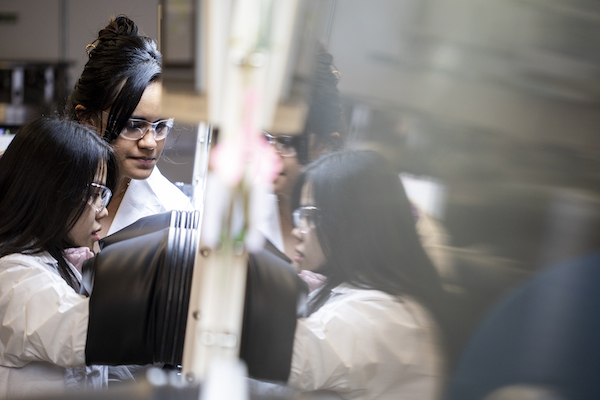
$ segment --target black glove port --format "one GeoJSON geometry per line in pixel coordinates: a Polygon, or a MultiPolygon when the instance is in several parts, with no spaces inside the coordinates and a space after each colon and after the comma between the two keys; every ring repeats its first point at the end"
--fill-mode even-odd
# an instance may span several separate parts
{"type": "MultiPolygon", "coordinates": [[[[199,212],[173,211],[144,218],[116,233],[101,240],[101,253],[84,263],[82,291],[90,295],[90,312],[86,350],[87,365],[167,364],[172,366],[181,364],[194,262],[198,241],[199,212]]],[[[286,381],[290,371],[294,334],[298,312],[302,309],[306,296],[306,285],[287,262],[267,251],[249,255],[240,356],[246,362],[250,376],[259,379],[286,381]]]]}

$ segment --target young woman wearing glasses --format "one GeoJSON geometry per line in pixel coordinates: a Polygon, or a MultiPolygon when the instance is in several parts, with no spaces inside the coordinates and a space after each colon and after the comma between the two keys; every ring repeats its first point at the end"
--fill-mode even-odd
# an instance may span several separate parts
{"type": "Polygon", "coordinates": [[[324,285],[309,294],[309,316],[298,320],[289,385],[304,391],[325,390],[336,392],[343,399],[435,399],[440,393],[443,374],[442,330],[444,321],[442,290],[437,274],[419,241],[410,204],[394,169],[380,154],[371,151],[333,152],[308,165],[298,180],[294,191],[295,223],[293,234],[297,241],[293,262],[295,269],[315,271],[325,277],[324,285]]]}
{"type": "Polygon", "coordinates": [[[173,126],[173,119],[165,118],[161,113],[162,89],[161,79],[162,67],[162,57],[155,42],[150,38],[138,35],[138,29],[134,22],[125,16],[119,16],[100,31],[97,39],[87,47],[89,58],[84,70],[67,102],[67,113],[71,118],[92,126],[104,140],[112,146],[120,161],[120,174],[116,191],[109,206],[110,215],[102,221],[104,235],[112,234],[142,217],[174,209],[182,210],[192,208],[189,200],[182,192],[162,175],[156,166],[165,144],[166,138],[173,126]]]}
{"type": "Polygon", "coordinates": [[[293,254],[295,241],[291,234],[293,226],[291,203],[291,197],[294,185],[302,167],[309,162],[321,155],[342,148],[345,143],[346,132],[337,85],[339,74],[332,65],[333,58],[319,43],[315,56],[313,74],[311,78],[311,91],[309,101],[309,109],[306,120],[304,131],[297,135],[284,135],[265,133],[266,138],[275,148],[281,157],[282,169],[273,183],[273,191],[276,196],[269,225],[261,229],[269,241],[279,250],[290,258],[293,254]]]}
{"type": "Polygon", "coordinates": [[[100,388],[107,385],[107,367],[86,367],[84,358],[88,311],[88,299],[78,293],[81,279],[81,264],[101,235],[101,223],[108,213],[106,206],[116,185],[117,162],[112,149],[91,130],[73,121],[50,119],[37,119],[21,128],[0,160],[0,398],[11,398],[28,394],[46,395],[51,392],[65,389],[100,388]]]}

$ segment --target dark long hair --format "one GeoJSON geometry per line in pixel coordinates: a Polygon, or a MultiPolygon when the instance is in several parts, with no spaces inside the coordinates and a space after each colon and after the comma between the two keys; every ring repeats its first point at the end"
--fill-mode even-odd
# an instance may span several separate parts
{"type": "Polygon", "coordinates": [[[320,210],[316,228],[316,232],[327,262],[320,271],[328,277],[323,290],[316,296],[314,305],[317,309],[324,303],[331,289],[344,282],[362,288],[380,290],[395,296],[406,294],[413,297],[430,310],[436,319],[442,318],[443,291],[437,272],[424,250],[416,231],[412,208],[397,174],[387,160],[377,152],[364,150],[335,152],[324,156],[305,167],[296,184],[293,199],[295,209],[299,205],[301,189],[305,182],[311,183],[314,205],[320,210]]]}
{"type": "Polygon", "coordinates": [[[310,80],[308,98],[309,98],[308,111],[303,132],[297,150],[299,162],[305,165],[315,157],[309,153],[308,140],[309,134],[315,134],[316,146],[324,146],[332,151],[343,149],[347,136],[347,129],[343,114],[339,91],[337,86],[340,74],[333,62],[333,57],[321,43],[315,43],[315,49],[314,60],[312,64],[312,73],[310,80]],[[333,132],[338,132],[340,136],[331,136],[333,132]]]}
{"type": "Polygon", "coordinates": [[[88,118],[101,118],[101,111],[111,108],[105,131],[100,134],[108,143],[112,143],[118,136],[137,106],[145,89],[151,83],[160,81],[162,70],[162,58],[155,41],[148,37],[139,35],[137,25],[126,16],[122,15],[112,19],[107,26],[99,32],[98,37],[88,48],[89,58],[80,77],[67,101],[66,112],[71,119],[83,121],[88,118]],[[75,109],[76,105],[82,105],[86,109],[78,115],[75,109]]]}
{"type": "Polygon", "coordinates": [[[67,235],[87,207],[87,200],[92,193],[90,185],[101,167],[107,170],[107,186],[113,191],[116,184],[117,163],[112,149],[98,137],[96,133],[76,122],[49,118],[39,118],[21,127],[0,160],[0,256],[16,253],[33,254],[46,251],[59,261],[59,274],[76,290],[79,285],[71,269],[67,266],[62,254],[65,249],[74,246],[67,235]]]}

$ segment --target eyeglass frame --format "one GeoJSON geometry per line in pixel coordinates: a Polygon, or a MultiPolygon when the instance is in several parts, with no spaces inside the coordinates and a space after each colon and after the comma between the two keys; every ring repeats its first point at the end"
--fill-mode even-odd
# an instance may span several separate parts
{"type": "Polygon", "coordinates": [[[283,157],[290,157],[297,156],[298,153],[295,142],[299,139],[295,136],[287,135],[273,135],[263,130],[263,134],[267,140],[269,144],[273,145],[276,151],[283,157]],[[285,146],[291,150],[291,154],[284,154],[282,151],[281,146],[285,146]],[[284,140],[287,140],[287,143],[284,143],[284,140]]]}
{"type": "MultiPolygon", "coordinates": [[[[150,126],[144,131],[140,128],[134,128],[139,130],[142,135],[137,138],[126,137],[123,133],[127,129],[127,125],[123,128],[119,134],[119,137],[122,137],[127,140],[142,140],[151,128],[154,133],[154,140],[159,141],[164,140],[170,133],[174,125],[174,118],[170,118],[157,121],[153,123],[144,119],[132,118],[127,118],[127,124],[138,122],[139,123],[144,123],[150,126]],[[157,137],[158,133],[156,129],[160,123],[166,123],[168,129],[166,134],[162,137],[157,137]]],[[[109,115],[109,113],[105,111],[101,111],[105,114],[109,115]]]]}
{"type": "Polygon", "coordinates": [[[316,227],[316,220],[320,217],[319,213],[320,209],[315,206],[301,206],[292,212],[294,226],[300,230],[300,232],[305,233],[307,232],[308,228],[312,228],[316,227]],[[310,215],[303,215],[307,211],[311,211],[310,215]],[[312,218],[312,224],[308,221],[312,218]],[[303,219],[306,223],[301,223],[303,219]]]}
{"type": "Polygon", "coordinates": [[[92,187],[98,188],[102,190],[102,192],[100,192],[101,206],[99,207],[96,206],[97,200],[93,199],[98,195],[94,194],[90,195],[87,202],[97,213],[99,212],[108,205],[112,197],[112,192],[109,188],[104,185],[93,182],[89,185],[92,187]]]}

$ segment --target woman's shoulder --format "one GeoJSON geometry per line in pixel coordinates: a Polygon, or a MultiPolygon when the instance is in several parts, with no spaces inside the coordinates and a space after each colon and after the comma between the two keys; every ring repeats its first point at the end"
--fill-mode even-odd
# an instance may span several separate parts
{"type": "Polygon", "coordinates": [[[356,287],[346,283],[344,283],[339,285],[331,290],[331,297],[325,304],[346,303],[380,302],[389,303],[397,303],[400,298],[380,290],[356,287]]]}
{"type": "Polygon", "coordinates": [[[344,320],[351,324],[365,321],[384,320],[392,324],[408,325],[417,327],[431,324],[432,318],[423,306],[412,297],[404,295],[393,295],[379,290],[358,288],[345,284],[332,289],[332,295],[325,304],[312,315],[318,318],[337,319],[342,314],[344,320]]]}
{"type": "Polygon", "coordinates": [[[3,269],[10,267],[17,266],[21,265],[29,267],[42,267],[53,266],[57,263],[56,259],[46,252],[34,254],[13,253],[0,257],[0,268],[3,269]]]}
{"type": "Polygon", "coordinates": [[[0,287],[2,291],[13,286],[15,282],[19,282],[28,285],[38,281],[50,283],[54,282],[69,288],[68,284],[61,278],[58,272],[56,259],[46,252],[31,254],[13,253],[0,258],[0,287]]]}

